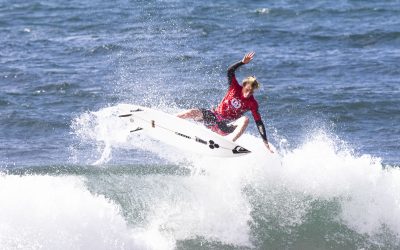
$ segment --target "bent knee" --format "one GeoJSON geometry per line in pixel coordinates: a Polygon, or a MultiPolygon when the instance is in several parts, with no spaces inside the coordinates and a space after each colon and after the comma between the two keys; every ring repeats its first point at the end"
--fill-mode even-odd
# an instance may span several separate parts
{"type": "Polygon", "coordinates": [[[188,112],[194,116],[198,116],[202,114],[202,112],[198,109],[192,109],[188,112]]]}
{"type": "Polygon", "coordinates": [[[245,116],[242,117],[234,123],[237,125],[235,126],[244,127],[248,126],[249,122],[249,118],[245,116]]]}

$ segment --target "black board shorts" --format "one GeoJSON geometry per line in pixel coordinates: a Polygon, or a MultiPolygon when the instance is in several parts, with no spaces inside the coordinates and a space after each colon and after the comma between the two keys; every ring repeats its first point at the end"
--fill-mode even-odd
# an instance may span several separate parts
{"type": "Polygon", "coordinates": [[[236,126],[232,125],[228,125],[231,121],[228,120],[218,119],[214,112],[210,110],[206,109],[200,109],[203,115],[203,122],[206,127],[210,128],[214,128],[216,127],[224,133],[226,134],[230,134],[231,133],[235,130],[236,126]]]}

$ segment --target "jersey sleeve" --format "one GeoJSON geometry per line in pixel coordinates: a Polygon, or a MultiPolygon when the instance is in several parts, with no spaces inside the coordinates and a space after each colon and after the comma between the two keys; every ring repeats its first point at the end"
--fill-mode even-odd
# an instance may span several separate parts
{"type": "Polygon", "coordinates": [[[235,76],[233,76],[230,80],[229,86],[231,87],[229,88],[235,88],[240,87],[240,85],[237,80],[235,76]]]}
{"type": "Polygon", "coordinates": [[[227,71],[228,82],[229,86],[234,85],[239,85],[239,84],[236,78],[235,73],[236,69],[245,64],[241,61],[238,61],[230,66],[227,71]]]}
{"type": "Polygon", "coordinates": [[[260,134],[260,135],[265,142],[268,142],[268,139],[267,139],[265,127],[262,121],[263,120],[258,120],[260,121],[256,121],[257,128],[260,134]]]}
{"type": "Polygon", "coordinates": [[[261,121],[261,119],[262,121],[261,116],[258,110],[258,104],[254,99],[254,102],[251,107],[251,112],[253,116],[255,122],[261,121]]]}
{"type": "Polygon", "coordinates": [[[254,99],[254,103],[252,106],[251,111],[253,116],[258,130],[260,134],[260,135],[265,142],[269,142],[268,141],[266,134],[266,131],[265,127],[261,118],[261,116],[258,110],[258,104],[254,99]]]}

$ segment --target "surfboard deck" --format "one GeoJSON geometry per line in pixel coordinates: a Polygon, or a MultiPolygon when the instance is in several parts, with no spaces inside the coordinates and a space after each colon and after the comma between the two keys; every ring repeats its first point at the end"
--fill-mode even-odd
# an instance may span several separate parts
{"type": "Polygon", "coordinates": [[[243,147],[204,127],[184,119],[179,118],[161,111],[141,106],[127,104],[124,109],[124,113],[119,115],[122,119],[129,119],[129,121],[132,126],[131,132],[145,133],[152,138],[160,141],[166,144],[182,149],[182,150],[194,152],[199,154],[220,157],[236,157],[246,155],[251,152],[243,147]]]}

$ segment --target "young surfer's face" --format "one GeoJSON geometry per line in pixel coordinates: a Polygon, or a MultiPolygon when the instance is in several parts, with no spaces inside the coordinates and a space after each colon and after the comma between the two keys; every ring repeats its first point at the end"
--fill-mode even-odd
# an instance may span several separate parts
{"type": "Polygon", "coordinates": [[[249,98],[252,94],[253,96],[254,90],[254,88],[250,85],[252,84],[246,84],[242,89],[243,97],[245,98],[249,98]]]}

